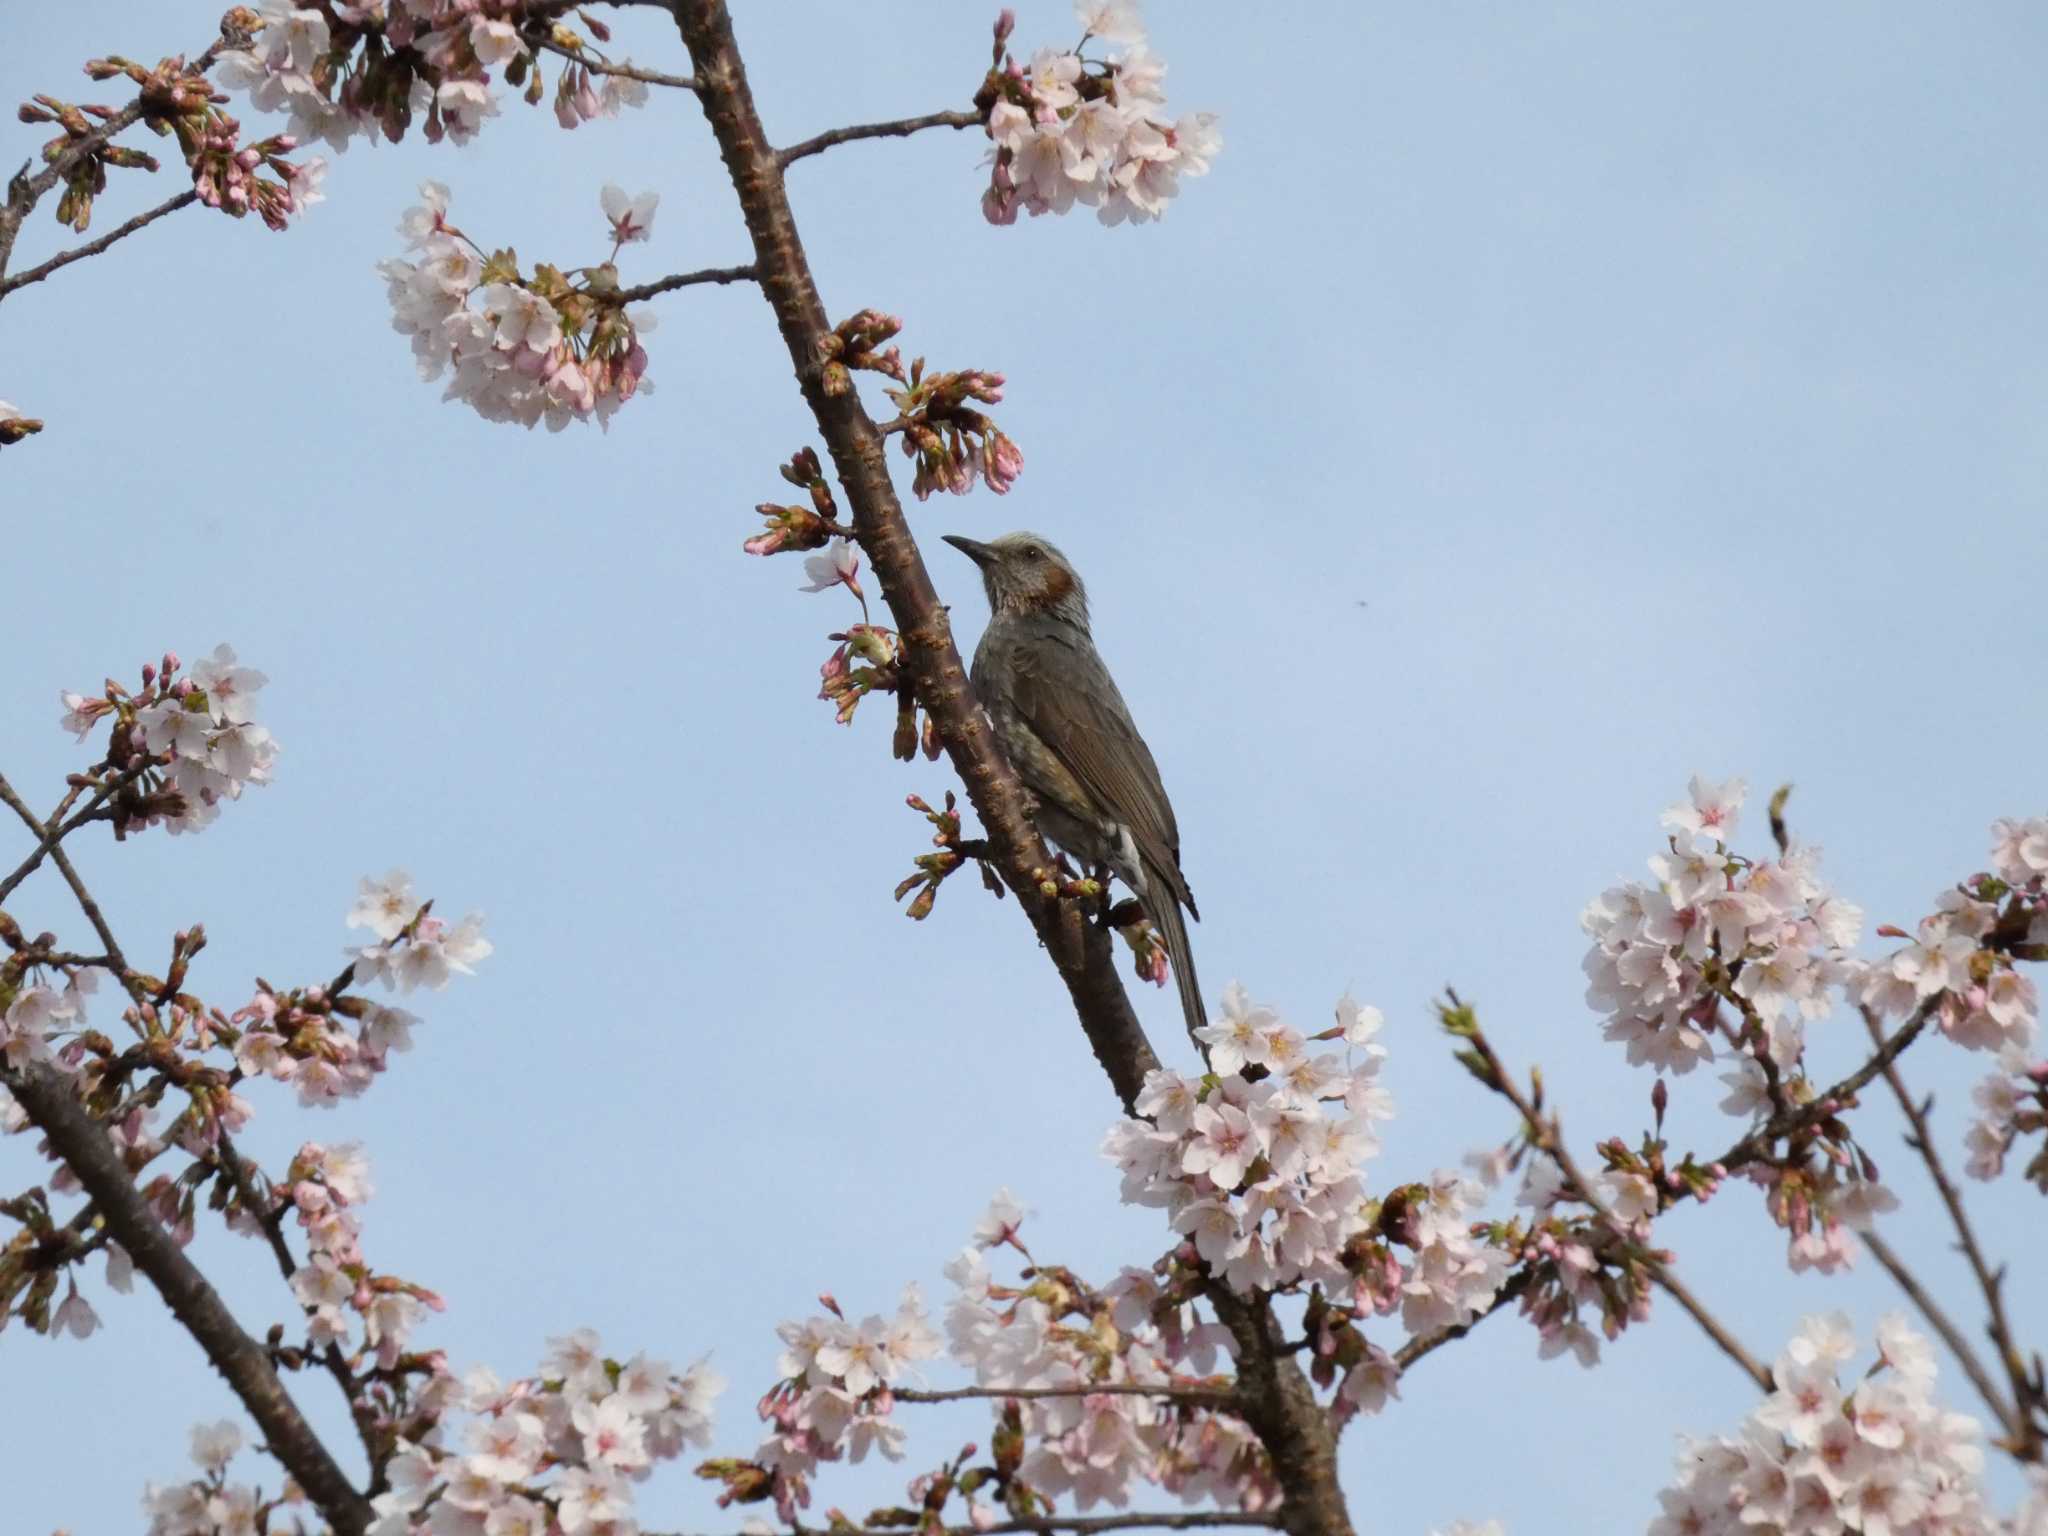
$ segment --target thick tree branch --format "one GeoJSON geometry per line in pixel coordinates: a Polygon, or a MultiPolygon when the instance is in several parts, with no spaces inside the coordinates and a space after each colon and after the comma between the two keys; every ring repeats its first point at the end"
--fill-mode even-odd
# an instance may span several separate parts
{"type": "Polygon", "coordinates": [[[1157,1062],[1115,970],[1110,934],[1086,922],[1078,904],[1043,896],[1039,882],[1053,861],[1027,815],[1026,793],[991,737],[952,638],[947,613],[924,565],[886,470],[884,438],[853,393],[827,395],[819,347],[831,328],[797,233],[785,189],[781,162],[761,127],[725,6],[717,0],[674,0],[671,9],[692,59],[700,102],[719,145],[755,249],[758,279],[774,313],[801,387],[852,507],[854,525],[902,637],[904,666],[918,704],[928,712],[994,848],[994,865],[1015,894],[1063,979],[1095,1054],[1127,1109],[1157,1062]]]}
{"type": "Polygon", "coordinates": [[[813,155],[839,144],[870,138],[907,136],[929,128],[940,127],[963,129],[981,126],[983,118],[978,112],[966,110],[945,110],[907,119],[846,127],[829,131],[776,152],[778,163],[785,167],[797,160],[813,155]]]}
{"type": "Polygon", "coordinates": [[[154,208],[135,216],[98,238],[60,253],[37,266],[0,281],[0,300],[18,288],[43,280],[66,265],[103,252],[118,241],[154,222],[197,201],[196,190],[187,189],[154,208]]]}
{"type": "Polygon", "coordinates": [[[54,1153],[68,1165],[104,1219],[108,1231],[156,1288],[167,1306],[224,1377],[263,1432],[269,1450],[316,1503],[341,1536],[360,1536],[373,1519],[368,1501],[357,1492],[283,1386],[263,1346],[241,1329],[215,1290],[148,1209],[106,1131],[78,1104],[69,1079],[48,1064],[31,1064],[21,1071],[0,1070],[0,1080],[47,1138],[54,1153]]]}
{"type": "Polygon", "coordinates": [[[1316,1401],[1310,1382],[1286,1352],[1280,1328],[1265,1297],[1247,1301],[1216,1280],[1206,1288],[1209,1302],[1234,1339],[1238,1368],[1237,1411],[1261,1441],[1283,1494],[1277,1523],[1292,1536],[1351,1536],[1353,1529],[1336,1468],[1337,1435],[1329,1416],[1316,1401]]]}

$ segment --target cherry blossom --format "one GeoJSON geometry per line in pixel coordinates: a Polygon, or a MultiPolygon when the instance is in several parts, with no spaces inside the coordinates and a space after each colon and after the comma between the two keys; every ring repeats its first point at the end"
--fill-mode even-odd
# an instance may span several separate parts
{"type": "Polygon", "coordinates": [[[858,580],[859,560],[856,548],[846,538],[834,538],[823,552],[805,557],[804,568],[808,581],[800,590],[807,592],[822,592],[842,583],[865,601],[858,580]]]}
{"type": "Polygon", "coordinates": [[[615,184],[608,184],[602,189],[601,202],[616,245],[647,240],[650,236],[654,214],[659,201],[658,193],[649,192],[631,198],[615,184]]]}
{"type": "Polygon", "coordinates": [[[1662,823],[1674,833],[1667,850],[1648,861],[1655,884],[1628,882],[1607,890],[1584,909],[1580,926],[1594,941],[1584,961],[1588,1003],[1607,1015],[1605,1037],[1626,1047],[1630,1063],[1681,1075],[1714,1058],[1720,1039],[1751,1060],[1765,1052],[1779,1070],[1795,1068],[1803,1052],[1806,1026],[1830,1013],[1842,985],[1858,973],[1849,952],[1861,932],[1862,911],[1828,890],[1818,877],[1819,851],[1795,845],[1774,861],[1750,861],[1728,849],[1746,789],[1739,778],[1718,784],[1694,776],[1689,799],[1665,811],[1662,823]]]}
{"type": "Polygon", "coordinates": [[[1844,1369],[1858,1351],[1846,1317],[1809,1317],[1771,1369],[1775,1387],[1735,1435],[1685,1441],[1678,1455],[1676,1481],[1660,1495],[1661,1512],[1649,1527],[1652,1536],[1743,1536],[1760,1529],[1859,1531],[1869,1536],[1927,1536],[1973,1533],[1989,1536],[2009,1530],[1986,1506],[1979,1480],[1985,1457],[1976,1419],[1943,1409],[1934,1397],[1935,1371],[1931,1346],[1895,1313],[1879,1323],[1879,1361],[1859,1380],[1844,1369]]]}
{"type": "MultiPolygon", "coordinates": [[[[380,884],[364,879],[349,925],[370,927],[383,942],[348,950],[357,980],[378,980],[407,993],[423,986],[433,990],[444,989],[455,974],[474,975],[474,966],[493,952],[494,946],[482,936],[482,914],[470,913],[453,926],[432,915],[410,915],[400,922],[397,912],[411,903],[411,882],[404,872],[395,870],[380,884]]],[[[409,1041],[409,1016],[380,1021],[391,1039],[409,1041]]]]}
{"type": "Polygon", "coordinates": [[[130,771],[136,778],[135,791],[116,800],[117,821],[125,833],[160,824],[173,834],[199,830],[217,818],[222,804],[239,798],[246,786],[268,784],[279,748],[269,731],[252,720],[254,696],[267,681],[263,674],[239,663],[231,647],[223,643],[181,678],[182,664],[173,652],[142,668],[142,686],[133,693],[110,681],[98,699],[67,690],[60,695],[66,708],[60,724],[84,742],[104,719],[117,725],[109,749],[125,754],[113,767],[130,771]]]}
{"type": "Polygon", "coordinates": [[[1020,208],[1036,216],[1088,205],[1106,225],[1160,218],[1183,178],[1205,175],[1222,145],[1213,114],[1199,113],[1167,118],[1161,84],[1165,67],[1148,52],[1135,0],[1077,0],[1075,10],[1085,32],[1080,46],[1070,50],[1040,48],[1023,64],[1005,50],[1009,29],[1000,21],[996,31],[998,66],[988,77],[995,93],[984,126],[991,143],[991,180],[981,202],[988,221],[1001,225],[1013,223],[1020,208]],[[1085,57],[1080,50],[1093,40],[1120,48],[1103,61],[1085,57]]]}
{"type": "MultiPolygon", "coordinates": [[[[648,359],[639,337],[654,328],[655,318],[644,306],[620,304],[616,269],[609,264],[575,269],[574,279],[555,267],[539,266],[530,277],[520,274],[510,250],[487,254],[448,220],[448,192],[438,182],[421,185],[422,202],[400,218],[399,232],[417,256],[387,259],[377,268],[386,280],[394,330],[409,337],[420,376],[428,382],[448,376],[443,398],[463,400],[486,419],[561,430],[574,420],[594,420],[604,427],[618,407],[652,385],[644,378],[648,359]]],[[[632,239],[644,238],[651,201],[630,204],[632,239]]]]}
{"type": "MultiPolygon", "coordinates": [[[[333,22],[318,8],[297,6],[290,0],[262,0],[248,46],[224,51],[214,71],[222,85],[245,94],[256,111],[289,113],[291,133],[301,140],[321,139],[341,151],[355,138],[399,140],[417,119],[427,140],[465,143],[502,110],[496,83],[527,81],[526,101],[537,104],[543,95],[542,57],[531,49],[517,8],[464,0],[376,0],[332,5],[333,22]]],[[[609,74],[597,85],[586,62],[604,62],[578,32],[557,21],[543,35],[576,56],[561,64],[556,82],[556,116],[565,128],[644,104],[648,90],[643,82],[609,74]]]]}

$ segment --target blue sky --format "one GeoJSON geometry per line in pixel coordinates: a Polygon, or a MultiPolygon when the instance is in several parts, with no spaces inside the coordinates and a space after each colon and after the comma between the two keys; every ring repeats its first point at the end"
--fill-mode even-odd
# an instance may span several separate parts
{"type": "MultiPolygon", "coordinates": [[[[905,354],[1009,375],[999,419],[1027,456],[1017,490],[911,509],[965,642],[984,617],[972,572],[936,536],[1040,529],[1087,575],[1099,636],[1176,799],[1210,988],[1236,977],[1312,1029],[1346,986],[1387,1010],[1397,1120],[1375,1176],[1416,1178],[1509,1129],[1432,1034],[1427,999],[1455,982],[1510,1060],[1540,1063],[1579,1143],[1641,1130],[1648,1091],[1582,1001],[1580,906],[1657,849],[1657,816],[1694,771],[1797,784],[1791,818],[1873,920],[1912,924],[1944,884],[1981,866],[1993,817],[2041,813],[2048,322],[2038,7],[1795,6],[1153,7],[1172,103],[1223,114],[1224,155],[1157,226],[1104,230],[1085,217],[986,227],[976,137],[846,146],[792,169],[791,194],[829,310],[901,313],[905,354]]],[[[998,1184],[1031,1205],[1037,1252],[1100,1275],[1164,1247],[1154,1213],[1122,1208],[1096,1146],[1116,1106],[1014,910],[957,881],[918,926],[888,900],[925,838],[901,797],[947,789],[944,766],[891,762],[885,709],[840,730],[812,693],[845,604],[798,594],[799,564],[740,555],[781,460],[813,437],[765,305],[746,287],[671,295],[648,345],[659,390],[599,434],[489,426],[417,381],[374,270],[421,178],[447,181],[463,227],[532,261],[600,258],[602,183],[662,193],[654,240],[627,253],[626,281],[747,258],[735,205],[694,102],[660,94],[645,112],[568,133],[515,104],[469,148],[358,145],[330,168],[327,203],[283,237],[195,210],[0,306],[0,393],[49,427],[3,460],[11,593],[4,771],[39,804],[82,757],[56,725],[56,692],[227,639],[272,678],[263,715],[285,745],[276,780],[198,838],[87,842],[78,858],[135,954],[202,918],[213,940],[192,981],[231,1008],[252,984],[331,975],[356,878],[402,863],[450,915],[482,908],[498,950],[478,978],[431,999],[418,1048],[366,1099],[318,1117],[262,1096],[250,1144],[278,1160],[305,1138],[365,1140],[379,1184],[364,1238],[371,1259],[450,1298],[423,1341],[514,1375],[571,1325],[684,1360],[707,1350],[731,1380],[720,1447],[749,1449],[781,1319],[829,1288],[857,1315],[938,1274],[998,1184]]],[[[1396,1410],[1347,1434],[1344,1470],[1360,1525],[1393,1532],[1498,1514],[1516,1535],[1639,1527],[1666,1479],[1673,1431],[1733,1428],[1750,1389],[1670,1308],[1591,1371],[1536,1360],[1533,1332],[1505,1317],[1415,1371],[1396,1410]]],[[[185,1424],[231,1410],[228,1394],[153,1301],[92,1293],[108,1326],[85,1344],[0,1335],[0,1384],[39,1410],[0,1444],[12,1528],[132,1529],[142,1480],[182,1475],[185,1424]]],[[[736,24],[771,137],[965,104],[985,63],[989,9],[742,4],[736,24]]],[[[1787,1275],[1750,1191],[1660,1227],[1690,1283],[1765,1357],[1807,1311],[1845,1306],[1863,1327],[1896,1302],[1873,1267],[1842,1283],[1787,1275]]],[[[90,0],[12,19],[0,100],[82,92],[85,56],[197,51],[213,11],[90,0]]],[[[1895,1237],[1960,1298],[1961,1267],[1881,1112],[1871,1142],[1905,1199],[1895,1237]]],[[[209,1232],[196,1251],[252,1327],[291,1312],[259,1250],[209,1232]]],[[[2037,1195],[1972,1188],[1988,1243],[2022,1274],[2048,1260],[2037,1195]]],[[[1908,1059],[1958,1147],[1968,1086],[1986,1065],[1937,1043],[1908,1059]]],[[[729,1529],[686,1475],[670,1471],[642,1499],[650,1528],[729,1529]]],[[[1710,1078],[1674,1094],[1673,1140],[1709,1151],[1733,1139],[1710,1078]]],[[[630,16],[620,33],[643,64],[683,68],[662,17],[630,16]]],[[[820,1491],[851,1509],[897,1496],[897,1477],[862,1468],[820,1491]]],[[[80,926],[41,880],[11,906],[28,930],[80,926]]],[[[1824,1069],[1853,1064],[1862,1027],[1838,1018],[1810,1036],[1824,1069]]],[[[170,173],[116,186],[98,228],[170,193],[170,173]]],[[[1020,41],[1069,41],[1068,7],[1020,6],[1020,41]]],[[[1163,1050],[1180,1038],[1170,990],[1138,999],[1163,1050]]],[[[0,1146],[0,1188],[40,1178],[28,1144],[0,1146]]],[[[2048,1333],[2048,1289],[2015,1285],[2023,1331],[2048,1333]]],[[[17,267],[59,248],[47,217],[23,237],[17,267]]],[[[915,1442],[947,1454],[972,1415],[915,1442]]],[[[11,125],[11,163],[41,141],[11,125]]]]}

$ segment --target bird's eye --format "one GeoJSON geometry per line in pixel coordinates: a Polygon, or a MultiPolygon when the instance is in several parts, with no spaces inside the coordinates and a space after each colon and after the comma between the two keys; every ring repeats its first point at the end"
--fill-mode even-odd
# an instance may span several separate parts
{"type": "Polygon", "coordinates": [[[1035,560],[1043,558],[1044,552],[1038,545],[1028,545],[1022,552],[1027,559],[1035,560]]]}

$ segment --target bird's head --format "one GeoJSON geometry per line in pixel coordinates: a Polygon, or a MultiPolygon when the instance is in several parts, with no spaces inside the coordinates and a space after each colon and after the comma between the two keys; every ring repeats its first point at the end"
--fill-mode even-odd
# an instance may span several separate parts
{"type": "Polygon", "coordinates": [[[986,542],[955,535],[944,535],[944,540],[965,554],[980,567],[993,616],[1032,614],[1049,614],[1085,631],[1088,627],[1086,593],[1080,577],[1066,557],[1046,539],[1034,533],[1020,530],[986,542]]]}

